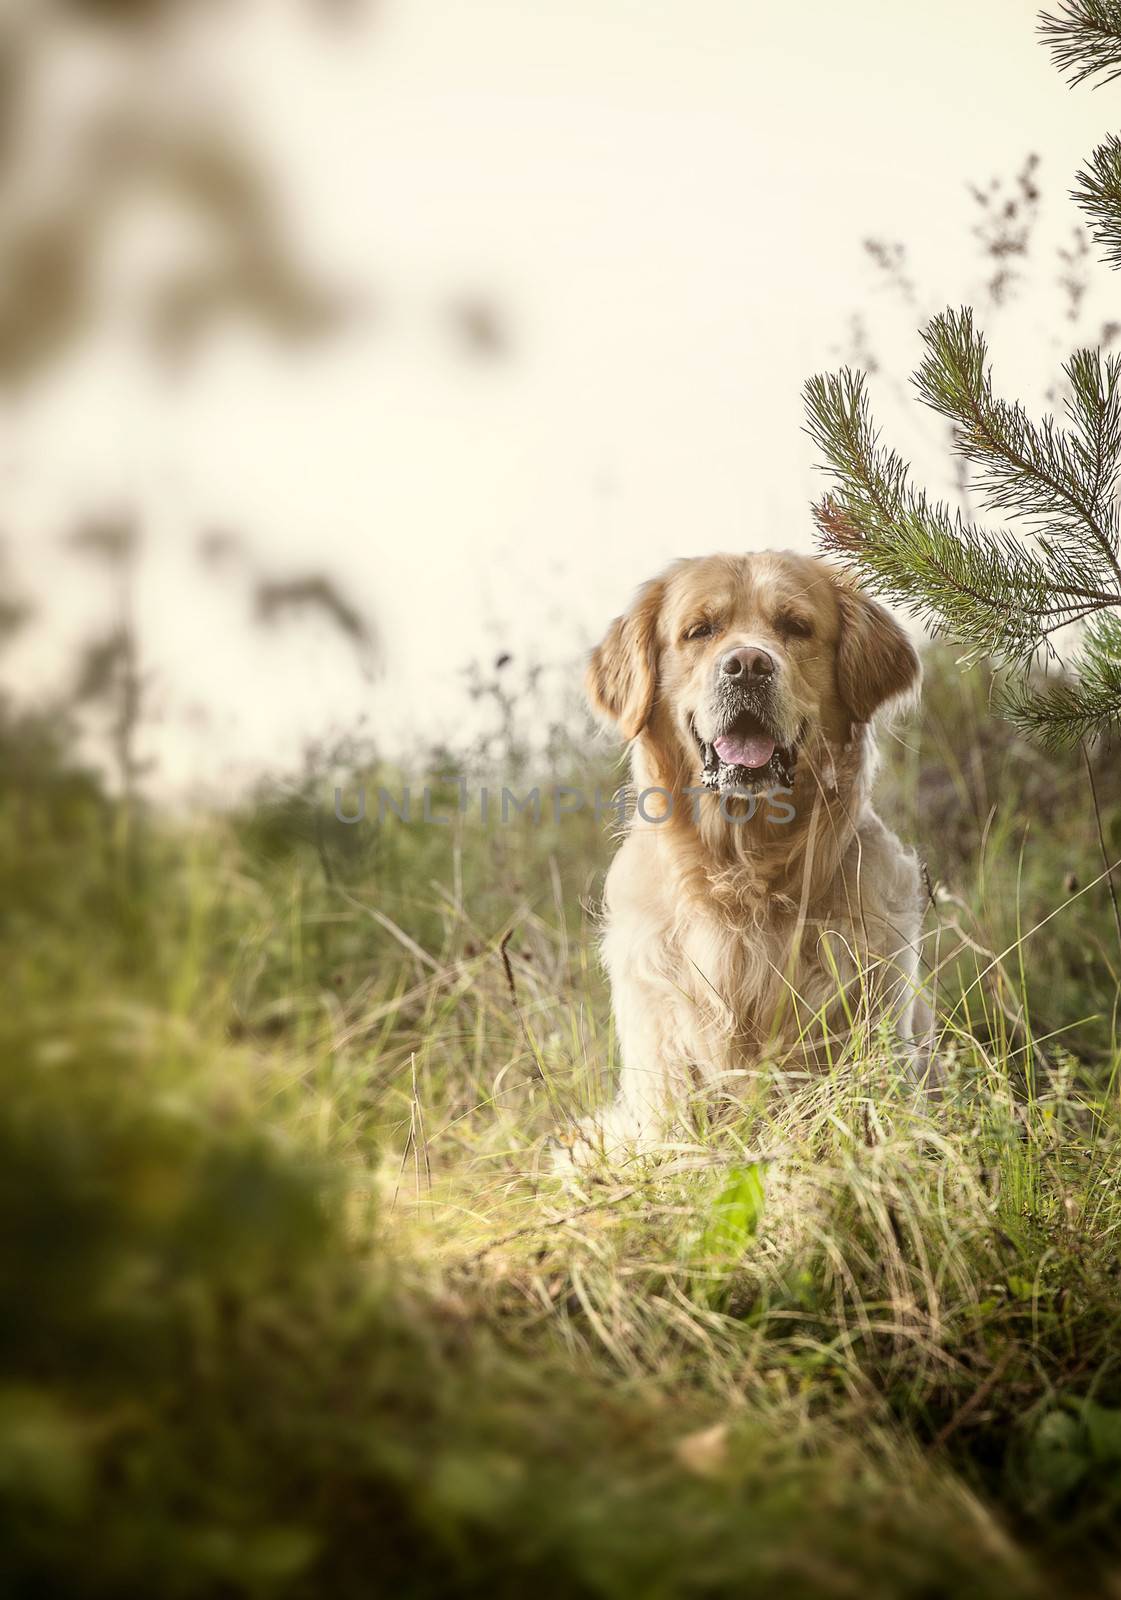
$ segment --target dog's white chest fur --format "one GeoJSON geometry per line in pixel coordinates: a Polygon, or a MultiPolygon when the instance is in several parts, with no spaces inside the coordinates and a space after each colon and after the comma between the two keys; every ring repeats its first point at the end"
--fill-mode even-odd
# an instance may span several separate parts
{"type": "Polygon", "coordinates": [[[654,828],[632,831],[608,873],[603,951],[610,978],[622,1064],[619,1094],[611,1125],[613,1139],[647,1143],[697,1090],[739,1097],[760,1065],[786,1064],[788,1070],[822,1070],[841,1055],[852,1025],[888,1025],[905,1041],[912,1036],[922,892],[917,862],[869,808],[824,894],[801,906],[782,896],[733,910],[713,897],[684,894],[654,828]]]}

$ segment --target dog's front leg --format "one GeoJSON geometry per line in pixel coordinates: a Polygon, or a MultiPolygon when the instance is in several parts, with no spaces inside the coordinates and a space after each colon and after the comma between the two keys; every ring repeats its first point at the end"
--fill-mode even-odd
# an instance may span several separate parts
{"type": "Polygon", "coordinates": [[[604,956],[611,982],[617,1050],[621,1063],[617,1098],[606,1118],[616,1139],[646,1150],[661,1140],[672,1117],[688,1103],[693,1082],[682,1036],[680,1009],[682,1001],[662,973],[664,954],[641,942],[638,947],[611,928],[604,943],[604,956]]]}
{"type": "Polygon", "coordinates": [[[692,1086],[689,1048],[688,1003],[670,980],[674,962],[664,940],[665,917],[652,914],[650,860],[628,842],[615,859],[606,885],[607,918],[601,951],[610,981],[620,1075],[614,1104],[583,1122],[564,1140],[572,1161],[583,1166],[604,1158],[615,1163],[660,1144],[672,1119],[688,1103],[692,1086]]]}

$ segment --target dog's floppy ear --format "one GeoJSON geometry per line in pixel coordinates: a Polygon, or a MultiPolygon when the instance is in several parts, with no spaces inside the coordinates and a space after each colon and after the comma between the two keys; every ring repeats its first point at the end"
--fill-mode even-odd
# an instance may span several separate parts
{"type": "Polygon", "coordinates": [[[629,740],[637,736],[646,725],[653,707],[657,681],[657,620],[665,592],[664,580],[659,578],[646,583],[639,592],[630,610],[612,622],[604,638],[591,654],[585,680],[589,702],[598,714],[618,724],[624,737],[629,740]]]}
{"type": "Polygon", "coordinates": [[[916,694],[921,683],[922,668],[917,652],[903,629],[883,606],[854,586],[839,580],[835,586],[840,611],[841,625],[837,654],[837,674],[839,694],[857,721],[866,722],[885,704],[916,694]]]}

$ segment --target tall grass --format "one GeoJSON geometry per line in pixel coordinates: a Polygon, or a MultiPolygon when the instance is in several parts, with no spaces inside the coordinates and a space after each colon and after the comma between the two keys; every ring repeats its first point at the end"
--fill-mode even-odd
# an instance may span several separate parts
{"type": "MultiPolygon", "coordinates": [[[[800,1083],[783,1075],[698,1116],[656,1160],[560,1181],[549,1154],[575,1119],[610,1096],[616,1061],[608,998],[596,958],[597,893],[612,847],[609,827],[588,813],[549,822],[342,825],[333,818],[333,773],[320,766],[241,811],[186,820],[145,814],[122,849],[120,808],[24,728],[0,786],[0,934],[11,999],[1,1016],[0,1182],[4,1188],[0,1417],[0,1579],[11,1594],[401,1594],[790,1595],[1081,1594],[1118,1585],[1121,1439],[1117,950],[1085,774],[1035,756],[987,712],[984,680],[933,661],[923,718],[888,745],[881,809],[927,855],[932,885],[923,981],[938,1011],[939,1096],[916,1098],[880,1037],[859,1024],[828,1078],[800,1083]]],[[[554,745],[548,757],[508,748],[507,781],[566,781],[609,790],[620,778],[611,756],[554,745]]],[[[1105,848],[1121,856],[1121,784],[1106,755],[1096,770],[1105,848]]]]}

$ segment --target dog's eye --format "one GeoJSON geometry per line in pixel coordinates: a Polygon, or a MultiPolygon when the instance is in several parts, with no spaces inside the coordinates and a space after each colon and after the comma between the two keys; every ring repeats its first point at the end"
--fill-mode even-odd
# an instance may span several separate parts
{"type": "Polygon", "coordinates": [[[792,613],[781,613],[775,619],[775,627],[779,632],[788,637],[807,639],[813,636],[813,625],[809,620],[802,616],[792,613]]]}
{"type": "Polygon", "coordinates": [[[715,624],[710,621],[699,621],[688,628],[684,635],[685,641],[690,642],[713,636],[717,630],[715,624]]]}

